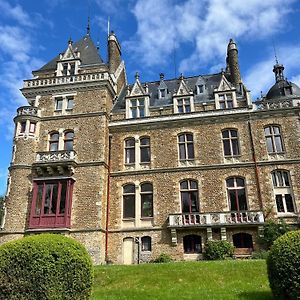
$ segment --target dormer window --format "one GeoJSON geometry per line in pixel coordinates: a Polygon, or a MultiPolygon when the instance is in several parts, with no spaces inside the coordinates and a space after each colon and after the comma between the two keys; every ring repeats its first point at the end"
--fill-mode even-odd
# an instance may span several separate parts
{"type": "Polygon", "coordinates": [[[138,98],[140,99],[130,99],[129,102],[129,117],[132,118],[140,118],[145,117],[145,100],[142,98],[138,98]]]}
{"type": "Polygon", "coordinates": [[[204,85],[202,84],[198,85],[197,86],[197,94],[200,94],[204,93],[204,85]]]}
{"type": "Polygon", "coordinates": [[[68,63],[63,63],[62,65],[63,67],[62,72],[62,76],[64,76],[68,75],[68,63]]]}
{"type": "Polygon", "coordinates": [[[167,93],[167,90],[165,89],[159,89],[159,98],[165,98],[167,93]]]}
{"type": "Polygon", "coordinates": [[[222,93],[218,94],[217,99],[219,108],[222,109],[230,109],[234,107],[233,93],[231,92],[229,93],[222,93]]]}

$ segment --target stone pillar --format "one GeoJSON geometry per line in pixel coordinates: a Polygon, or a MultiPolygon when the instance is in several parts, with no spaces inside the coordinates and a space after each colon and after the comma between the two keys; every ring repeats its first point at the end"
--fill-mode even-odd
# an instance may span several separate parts
{"type": "Polygon", "coordinates": [[[221,240],[227,240],[226,229],[226,227],[221,227],[221,240]]]}
{"type": "Polygon", "coordinates": [[[211,227],[207,227],[207,239],[208,241],[213,239],[212,234],[212,228],[211,227]]]}

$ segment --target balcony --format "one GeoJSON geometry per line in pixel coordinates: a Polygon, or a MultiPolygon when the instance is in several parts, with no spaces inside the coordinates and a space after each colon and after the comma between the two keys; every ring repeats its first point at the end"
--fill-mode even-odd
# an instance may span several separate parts
{"type": "Polygon", "coordinates": [[[67,175],[69,176],[74,174],[74,168],[77,164],[76,163],[76,152],[73,150],[62,150],[60,151],[56,151],[38,152],[36,156],[36,160],[33,166],[36,171],[38,175],[42,176],[59,174],[60,175],[67,175]]]}
{"type": "Polygon", "coordinates": [[[17,116],[27,116],[38,117],[39,115],[39,109],[37,107],[31,106],[22,106],[17,109],[17,116]]]}
{"type": "Polygon", "coordinates": [[[238,225],[248,225],[263,224],[264,220],[263,211],[233,211],[231,212],[222,212],[202,213],[180,214],[170,214],[168,227],[174,228],[191,227],[222,226],[227,225],[231,226],[238,225]]]}
{"type": "Polygon", "coordinates": [[[89,82],[107,80],[111,80],[111,79],[108,73],[106,73],[100,72],[102,73],[85,74],[66,76],[61,76],[49,78],[40,79],[40,78],[28,80],[24,80],[24,84],[23,88],[27,88],[44,87],[58,85],[70,84],[84,82],[89,82]]]}

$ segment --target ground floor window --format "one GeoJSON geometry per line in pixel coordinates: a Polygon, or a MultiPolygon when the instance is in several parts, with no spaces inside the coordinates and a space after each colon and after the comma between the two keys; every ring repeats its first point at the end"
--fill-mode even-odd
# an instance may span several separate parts
{"type": "Polygon", "coordinates": [[[201,253],[202,251],[201,241],[201,237],[197,235],[186,235],[188,236],[184,236],[183,239],[184,253],[201,253]]]}
{"type": "Polygon", "coordinates": [[[145,236],[141,238],[141,250],[144,251],[151,251],[152,249],[151,241],[151,237],[147,236],[145,236]]]}
{"type": "Polygon", "coordinates": [[[233,240],[233,243],[236,248],[253,248],[253,244],[252,235],[251,235],[247,233],[237,233],[232,236],[233,240]]]}
{"type": "Polygon", "coordinates": [[[33,194],[31,211],[30,218],[30,222],[29,226],[32,228],[45,227],[70,227],[71,204],[73,185],[74,180],[70,179],[63,179],[61,180],[50,180],[44,181],[42,180],[34,181],[33,186],[33,194]]]}

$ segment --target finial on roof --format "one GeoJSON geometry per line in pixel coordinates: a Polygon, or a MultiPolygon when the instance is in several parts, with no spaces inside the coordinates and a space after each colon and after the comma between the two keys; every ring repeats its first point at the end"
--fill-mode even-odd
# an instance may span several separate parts
{"type": "Polygon", "coordinates": [[[232,49],[237,50],[237,46],[236,43],[233,38],[230,38],[227,49],[227,51],[234,50],[232,49]]]}
{"type": "Polygon", "coordinates": [[[164,80],[164,73],[160,73],[160,79],[161,81],[164,80]]]}
{"type": "Polygon", "coordinates": [[[86,27],[87,31],[87,35],[90,35],[90,16],[88,16],[87,29],[86,27]]]}
{"type": "Polygon", "coordinates": [[[139,76],[140,77],[138,72],[136,72],[135,77],[136,80],[139,80],[139,76]]]}
{"type": "Polygon", "coordinates": [[[71,36],[70,37],[68,41],[68,44],[70,45],[74,44],[73,43],[71,36]]]}
{"type": "Polygon", "coordinates": [[[184,79],[183,74],[184,73],[181,73],[179,79],[182,80],[184,79]]]}

